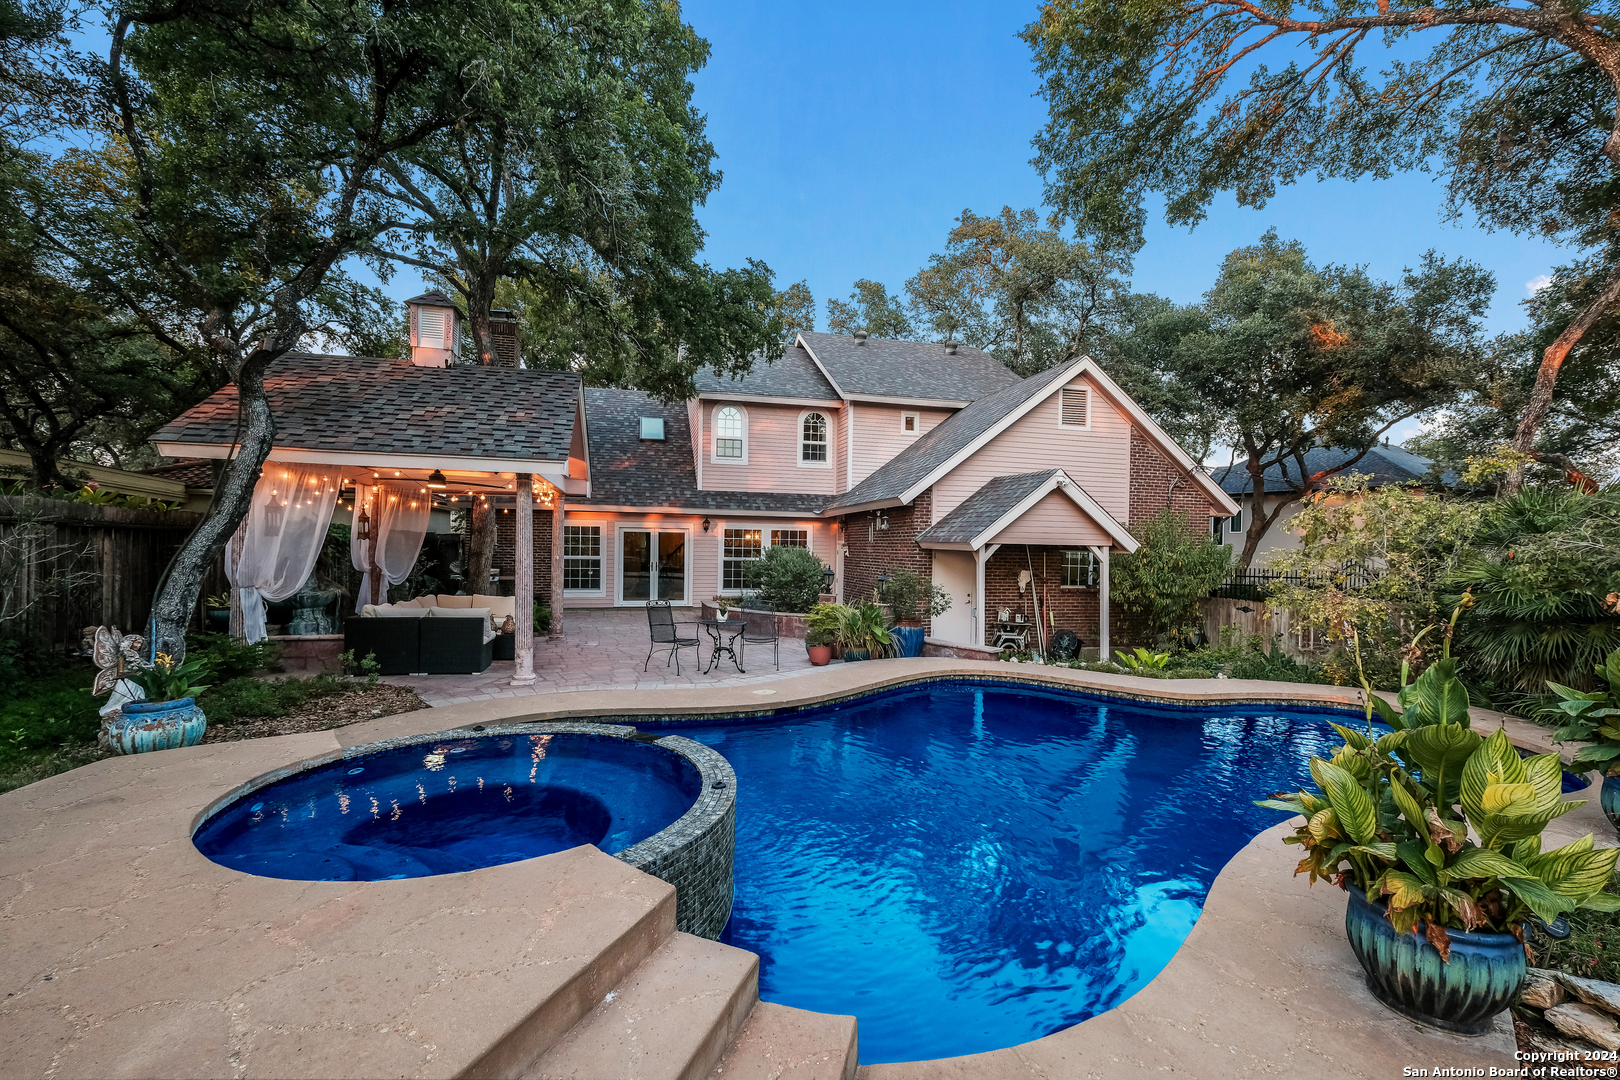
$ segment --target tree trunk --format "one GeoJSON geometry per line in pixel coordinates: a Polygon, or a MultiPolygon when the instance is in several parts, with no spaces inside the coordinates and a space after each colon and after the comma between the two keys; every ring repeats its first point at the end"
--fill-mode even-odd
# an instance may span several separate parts
{"type": "Polygon", "coordinates": [[[487,500],[480,498],[474,500],[470,516],[469,529],[470,548],[469,552],[468,593],[483,593],[488,591],[489,579],[492,571],[496,545],[495,526],[497,515],[494,509],[487,500]]]}
{"type": "Polygon", "coordinates": [[[200,594],[205,575],[246,516],[261,468],[273,447],[275,424],[264,389],[264,372],[280,351],[257,348],[244,365],[236,380],[241,421],[241,447],[222,473],[214,501],[202,522],[193,531],[176,556],[153,605],[153,648],[183,661],[185,653],[185,632],[200,594]]]}
{"type": "MultiPolygon", "coordinates": [[[[1620,267],[1616,267],[1595,299],[1559,336],[1544,352],[1531,398],[1522,417],[1511,447],[1522,454],[1535,456],[1534,443],[1550,410],[1557,377],[1563,364],[1573,348],[1596,322],[1620,301],[1620,267]]],[[[1511,496],[1519,491],[1523,483],[1523,465],[1510,470],[1502,485],[1502,494],[1511,496]]]]}
{"type": "Polygon", "coordinates": [[[72,487],[60,472],[55,447],[29,443],[24,445],[30,459],[33,475],[33,484],[41,490],[54,486],[67,491],[72,487]]]}

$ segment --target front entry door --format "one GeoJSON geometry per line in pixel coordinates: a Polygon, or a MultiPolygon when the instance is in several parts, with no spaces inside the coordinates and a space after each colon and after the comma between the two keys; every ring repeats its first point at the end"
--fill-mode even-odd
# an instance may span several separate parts
{"type": "Polygon", "coordinates": [[[685,532],[657,532],[638,530],[625,530],[621,535],[621,599],[626,602],[645,602],[649,600],[661,600],[679,603],[687,601],[686,536],[685,532]]]}

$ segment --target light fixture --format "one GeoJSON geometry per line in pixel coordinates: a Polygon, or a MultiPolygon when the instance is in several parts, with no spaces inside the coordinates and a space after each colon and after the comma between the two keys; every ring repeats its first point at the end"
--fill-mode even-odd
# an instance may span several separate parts
{"type": "Polygon", "coordinates": [[[706,533],[710,531],[712,523],[708,517],[705,517],[701,524],[702,530],[706,533]]]}
{"type": "Polygon", "coordinates": [[[835,575],[835,571],[830,567],[823,570],[824,583],[825,587],[823,591],[827,593],[831,593],[835,575]]]}
{"type": "Polygon", "coordinates": [[[273,489],[265,504],[265,515],[262,530],[264,535],[274,537],[280,533],[287,504],[277,498],[277,492],[273,489]]]}
{"type": "Polygon", "coordinates": [[[447,487],[447,480],[441,470],[436,469],[431,472],[426,481],[429,488],[439,489],[447,487]]]}
{"type": "Polygon", "coordinates": [[[368,542],[371,538],[370,523],[370,516],[362,505],[360,509],[355,531],[355,539],[362,542],[368,542]]]}

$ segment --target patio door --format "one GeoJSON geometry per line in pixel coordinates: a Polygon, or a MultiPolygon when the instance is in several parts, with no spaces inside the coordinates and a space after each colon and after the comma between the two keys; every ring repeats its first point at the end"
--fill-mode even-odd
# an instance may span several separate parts
{"type": "Polygon", "coordinates": [[[677,603],[687,602],[687,540],[685,532],[663,532],[627,529],[620,533],[620,567],[621,602],[632,603],[661,600],[677,603]]]}

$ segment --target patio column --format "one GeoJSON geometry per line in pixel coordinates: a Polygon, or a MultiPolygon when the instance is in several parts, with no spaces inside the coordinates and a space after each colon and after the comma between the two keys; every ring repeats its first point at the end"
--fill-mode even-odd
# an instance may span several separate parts
{"type": "Polygon", "coordinates": [[[533,618],[534,594],[534,544],[532,474],[518,473],[515,480],[514,563],[514,637],[515,667],[510,686],[528,686],[536,682],[533,667],[534,629],[533,618]]]}
{"type": "Polygon", "coordinates": [[[985,596],[986,580],[986,565],[989,555],[984,547],[974,552],[975,568],[975,603],[974,616],[976,625],[974,635],[976,639],[973,643],[981,647],[987,647],[986,613],[988,609],[985,596]]]}
{"type": "Polygon", "coordinates": [[[1100,660],[1108,660],[1111,654],[1111,647],[1109,631],[1110,611],[1109,568],[1109,547],[1093,547],[1092,550],[1098,561],[1099,633],[1098,646],[1100,660]]]}
{"type": "Polygon", "coordinates": [[[555,490],[552,512],[551,575],[551,627],[549,636],[551,640],[560,641],[564,639],[563,610],[564,590],[563,576],[564,528],[564,494],[560,488],[555,490]]]}

